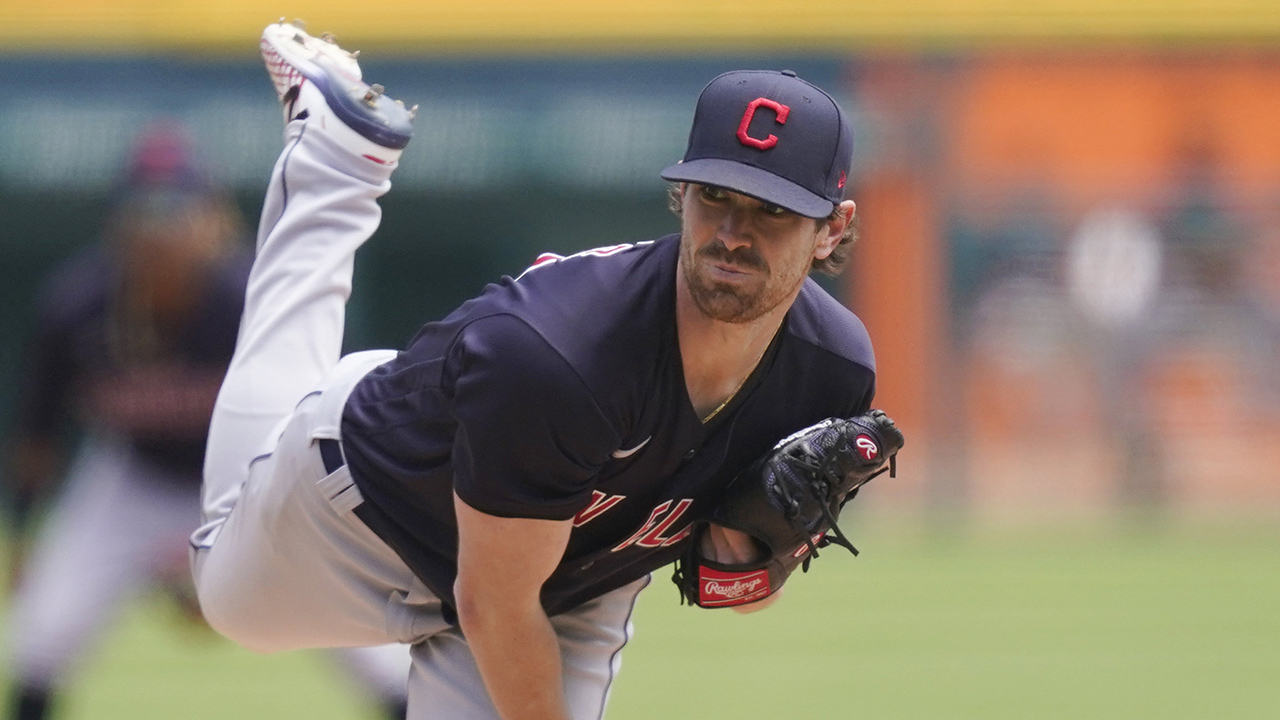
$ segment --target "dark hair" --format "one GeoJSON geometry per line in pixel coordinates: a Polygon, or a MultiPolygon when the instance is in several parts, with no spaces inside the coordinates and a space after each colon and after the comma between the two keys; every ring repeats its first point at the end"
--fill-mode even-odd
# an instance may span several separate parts
{"type": "MultiPolygon", "coordinates": [[[[856,215],[850,220],[838,244],[826,258],[815,258],[811,265],[811,272],[817,272],[832,276],[838,275],[847,263],[854,244],[858,238],[858,219],[856,215]]],[[[678,217],[682,217],[683,207],[683,197],[680,183],[671,183],[668,188],[668,208],[678,217]]],[[[827,218],[818,218],[814,221],[819,225],[837,220],[841,211],[838,205],[827,218]]]]}

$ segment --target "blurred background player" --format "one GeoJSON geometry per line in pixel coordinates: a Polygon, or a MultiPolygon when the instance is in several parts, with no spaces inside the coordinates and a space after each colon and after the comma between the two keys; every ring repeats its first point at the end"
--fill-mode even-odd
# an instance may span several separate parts
{"type": "MultiPolygon", "coordinates": [[[[40,295],[36,336],[28,354],[14,434],[10,440],[9,479],[15,530],[12,575],[15,590],[9,620],[9,649],[14,690],[8,717],[23,720],[50,717],[54,698],[79,660],[130,596],[154,581],[167,587],[181,603],[191,598],[186,539],[199,518],[199,488],[208,424],[216,394],[235,345],[251,257],[243,245],[243,221],[227,193],[212,184],[196,160],[183,128],[172,122],[158,122],[144,130],[135,143],[100,242],[78,253],[52,272],[40,295]],[[46,502],[51,506],[38,532],[33,518],[46,502]]],[[[408,650],[392,646],[334,652],[351,676],[385,707],[390,717],[402,717],[408,650]]]]}

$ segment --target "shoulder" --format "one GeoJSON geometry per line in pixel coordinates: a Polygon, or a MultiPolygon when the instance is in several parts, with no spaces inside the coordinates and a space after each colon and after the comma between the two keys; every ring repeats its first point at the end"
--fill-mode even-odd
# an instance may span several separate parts
{"type": "Polygon", "coordinates": [[[455,418],[474,432],[529,438],[541,433],[553,438],[553,445],[577,447],[592,462],[600,462],[609,450],[616,448],[617,438],[602,414],[596,397],[573,365],[535,329],[522,318],[509,314],[495,314],[477,318],[460,330],[445,360],[444,383],[455,418]]]}
{"type": "Polygon", "coordinates": [[[874,398],[876,382],[874,356],[866,328],[856,315],[809,280],[788,313],[765,379],[743,406],[734,426],[734,467],[740,467],[753,460],[783,437],[826,418],[849,417],[866,412],[874,398]]]}
{"type": "Polygon", "coordinates": [[[510,413],[516,406],[539,412],[571,403],[578,411],[594,405],[594,399],[574,365],[537,330],[524,319],[512,314],[500,313],[483,316],[470,322],[458,332],[445,358],[444,383],[457,402],[475,402],[510,413]]]}
{"type": "Polygon", "coordinates": [[[787,317],[787,330],[789,337],[822,352],[828,353],[866,368],[874,373],[875,361],[871,340],[864,324],[854,313],[827,293],[813,279],[808,279],[787,317]]]}
{"type": "Polygon", "coordinates": [[[465,320],[498,312],[520,316],[534,326],[556,324],[598,315],[619,304],[619,298],[645,294],[663,281],[670,282],[679,245],[670,236],[657,240],[600,247],[566,256],[544,252],[535,262],[516,277],[503,277],[499,282],[488,284],[481,293],[458,308],[446,321],[465,320]],[[600,302],[607,297],[608,304],[600,302]]]}
{"type": "Polygon", "coordinates": [[[654,362],[653,353],[660,352],[666,338],[674,332],[674,281],[678,241],[673,235],[658,240],[600,248],[565,257],[546,256],[517,278],[491,288],[479,305],[486,313],[501,312],[517,317],[596,389],[615,381],[619,372],[634,365],[654,362]]]}
{"type": "Polygon", "coordinates": [[[498,312],[474,318],[458,329],[447,358],[454,375],[461,375],[483,367],[504,382],[519,381],[535,378],[551,379],[565,365],[563,357],[526,319],[512,313],[498,312]]]}

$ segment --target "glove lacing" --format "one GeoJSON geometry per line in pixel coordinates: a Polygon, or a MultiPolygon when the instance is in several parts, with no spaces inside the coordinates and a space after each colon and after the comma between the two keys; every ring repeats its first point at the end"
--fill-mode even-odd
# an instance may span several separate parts
{"type": "MultiPolygon", "coordinates": [[[[834,544],[848,549],[855,557],[860,553],[839,527],[835,515],[831,512],[829,499],[833,488],[843,479],[836,465],[841,453],[852,451],[845,437],[838,452],[827,452],[819,463],[814,463],[806,457],[791,455],[787,460],[807,472],[803,477],[812,478],[812,482],[802,483],[819,507],[834,536],[826,534],[815,543],[808,528],[802,528],[809,553],[802,564],[802,571],[807,572],[813,558],[818,557],[818,549],[834,544]]],[[[868,475],[857,482],[849,489],[840,503],[840,510],[854,497],[860,488],[872,479],[887,471],[891,477],[896,477],[896,453],[889,457],[889,464],[868,475]]],[[[786,483],[778,483],[777,487],[787,507],[786,516],[795,526],[794,519],[800,512],[800,502],[790,495],[786,483]]]]}

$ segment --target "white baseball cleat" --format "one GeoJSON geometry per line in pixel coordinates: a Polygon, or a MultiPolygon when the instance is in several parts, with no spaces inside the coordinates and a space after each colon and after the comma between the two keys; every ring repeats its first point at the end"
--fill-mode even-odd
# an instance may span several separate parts
{"type": "Polygon", "coordinates": [[[389,164],[396,161],[412,136],[412,126],[417,108],[405,108],[402,102],[387,97],[381,85],[364,83],[357,60],[357,54],[343,50],[328,33],[318,38],[306,33],[299,21],[286,24],[283,20],[264,29],[260,45],[265,64],[283,106],[285,122],[303,120],[329,134],[353,152],[375,162],[389,164]]]}

